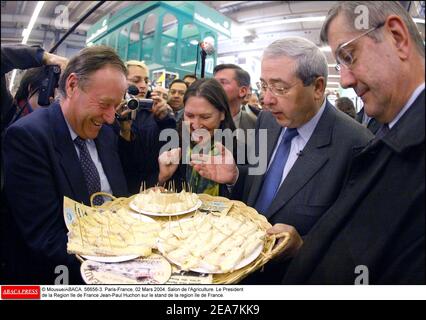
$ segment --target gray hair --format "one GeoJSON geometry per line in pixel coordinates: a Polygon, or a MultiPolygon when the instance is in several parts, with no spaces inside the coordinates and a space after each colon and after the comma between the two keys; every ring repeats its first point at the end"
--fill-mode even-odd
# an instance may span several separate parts
{"type": "Polygon", "coordinates": [[[315,44],[308,40],[300,37],[287,37],[276,41],[275,41],[266,48],[263,54],[263,58],[271,58],[285,56],[296,60],[296,68],[295,73],[302,81],[305,86],[311,85],[318,76],[324,77],[326,85],[328,74],[328,64],[325,56],[315,44]]]}
{"type": "MultiPolygon", "coordinates": [[[[327,44],[328,42],[328,31],[331,21],[341,13],[343,14],[347,22],[354,21],[354,25],[360,14],[356,9],[365,6],[368,10],[368,18],[369,28],[375,27],[386,20],[387,17],[391,15],[397,15],[402,19],[407,27],[410,36],[414,43],[419,54],[423,57],[425,57],[425,49],[424,44],[416,24],[406,10],[401,6],[399,2],[393,1],[346,1],[342,2],[337,2],[329,11],[321,30],[320,37],[322,43],[327,44]]],[[[378,36],[380,32],[372,32],[367,35],[376,41],[381,41],[381,37],[378,36]]],[[[347,25],[351,26],[353,31],[357,31],[356,27],[350,23],[347,25]]],[[[366,30],[357,30],[361,32],[366,30]]]]}
{"type": "Polygon", "coordinates": [[[63,98],[66,98],[66,81],[71,73],[76,73],[78,80],[78,85],[81,89],[85,86],[88,79],[93,73],[107,66],[114,67],[123,73],[123,75],[127,76],[127,70],[123,62],[118,55],[112,48],[105,46],[92,46],[81,50],[80,52],[69,61],[59,80],[58,87],[59,91],[63,98]]]}

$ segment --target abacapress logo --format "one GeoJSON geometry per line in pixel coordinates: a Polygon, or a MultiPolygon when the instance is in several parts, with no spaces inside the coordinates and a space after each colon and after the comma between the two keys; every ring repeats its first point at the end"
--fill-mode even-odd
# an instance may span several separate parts
{"type": "Polygon", "coordinates": [[[1,289],[1,299],[40,299],[40,286],[2,286],[1,289]]]}

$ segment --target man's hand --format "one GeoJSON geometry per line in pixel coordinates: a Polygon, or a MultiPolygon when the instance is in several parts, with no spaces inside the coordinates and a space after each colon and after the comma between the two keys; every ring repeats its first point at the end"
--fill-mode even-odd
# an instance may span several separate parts
{"type": "Polygon", "coordinates": [[[43,54],[43,64],[48,65],[59,65],[61,69],[62,73],[64,71],[68,63],[68,59],[64,57],[59,56],[45,51],[43,54]]]}
{"type": "Polygon", "coordinates": [[[151,98],[154,102],[152,109],[152,112],[155,118],[162,120],[171,112],[173,111],[164,98],[163,100],[162,94],[157,91],[153,91],[151,95],[151,98]]]}
{"type": "Polygon", "coordinates": [[[160,172],[159,173],[159,184],[162,184],[172,177],[179,165],[181,157],[181,148],[176,148],[169,151],[164,152],[160,155],[158,159],[160,172]]]}
{"type": "MultiPolygon", "coordinates": [[[[297,231],[294,227],[289,225],[278,223],[272,227],[267,230],[268,235],[279,234],[287,231],[290,235],[290,239],[288,243],[286,248],[281,255],[276,258],[282,260],[283,259],[290,258],[294,257],[300,248],[303,244],[303,240],[297,231]]],[[[278,242],[278,245],[282,240],[281,238],[278,242]]]]}
{"type": "Polygon", "coordinates": [[[220,143],[215,143],[215,147],[219,153],[219,154],[215,156],[198,154],[191,154],[191,164],[198,173],[203,177],[221,184],[235,184],[237,180],[238,176],[238,170],[233,157],[232,153],[227,149],[220,143]]]}
{"type": "Polygon", "coordinates": [[[124,100],[117,106],[116,110],[116,114],[118,115],[120,127],[120,133],[121,137],[127,141],[131,141],[132,139],[131,131],[132,121],[130,115],[132,111],[132,110],[125,107],[126,103],[126,100],[124,100]]]}

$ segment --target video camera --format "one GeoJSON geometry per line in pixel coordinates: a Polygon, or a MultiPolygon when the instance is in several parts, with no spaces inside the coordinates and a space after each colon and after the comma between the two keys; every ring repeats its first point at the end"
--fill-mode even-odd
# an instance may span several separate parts
{"type": "Polygon", "coordinates": [[[41,106],[47,106],[51,104],[50,98],[54,98],[54,91],[58,86],[61,70],[58,65],[45,65],[44,68],[44,77],[39,88],[38,104],[41,106]]]}
{"type": "Polygon", "coordinates": [[[128,88],[126,95],[126,107],[132,110],[151,110],[153,106],[153,100],[151,99],[141,99],[135,98],[139,93],[139,91],[137,87],[131,84],[128,88]]]}

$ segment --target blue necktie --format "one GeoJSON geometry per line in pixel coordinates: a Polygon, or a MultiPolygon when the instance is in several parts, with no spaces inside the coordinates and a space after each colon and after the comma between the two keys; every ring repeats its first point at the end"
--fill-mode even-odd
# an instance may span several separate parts
{"type": "MultiPolygon", "coordinates": [[[[86,144],[84,140],[79,137],[74,138],[74,142],[77,146],[80,152],[80,163],[88,190],[90,197],[94,193],[102,191],[101,190],[100,177],[96,167],[90,155],[86,144]]],[[[103,201],[102,197],[98,196],[94,198],[93,203],[96,205],[102,205],[103,201]]]]}
{"type": "Polygon", "coordinates": [[[275,156],[265,176],[262,188],[255,205],[256,210],[261,213],[266,214],[266,213],[274,198],[279,188],[283,173],[284,168],[290,152],[291,144],[292,139],[298,134],[297,129],[293,128],[287,128],[275,154],[275,156]]]}

